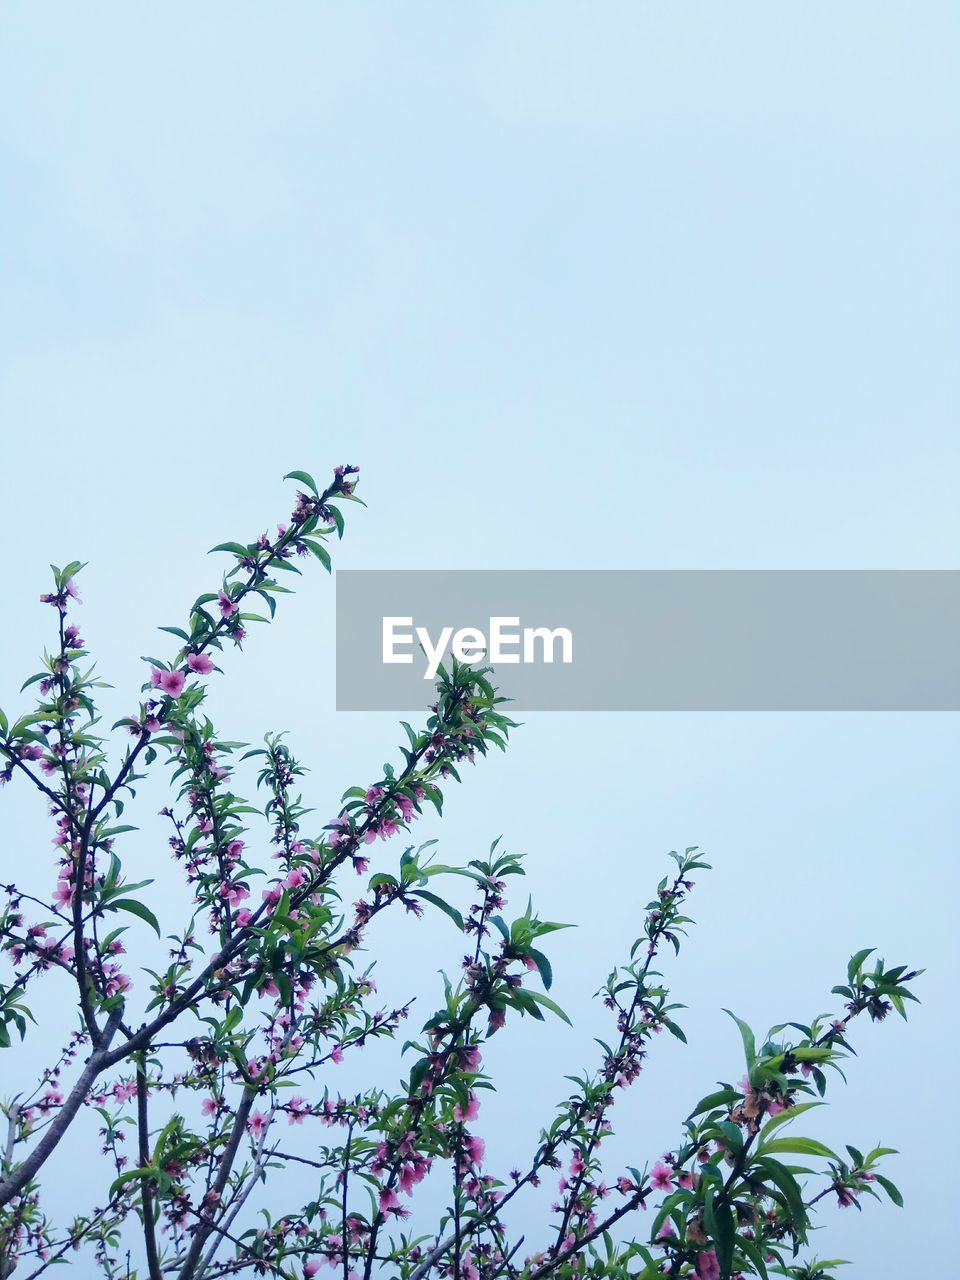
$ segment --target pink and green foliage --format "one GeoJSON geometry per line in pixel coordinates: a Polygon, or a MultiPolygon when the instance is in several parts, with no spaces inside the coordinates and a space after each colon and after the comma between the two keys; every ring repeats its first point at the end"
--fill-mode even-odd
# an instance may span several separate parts
{"type": "Polygon", "coordinates": [[[520,1017],[566,1016],[548,995],[553,973],[542,940],[561,927],[527,910],[508,923],[506,892],[523,863],[496,845],[466,866],[443,866],[427,845],[402,843],[426,805],[442,810],[443,787],[494,746],[504,750],[512,725],[484,670],[458,665],[441,673],[425,727],[406,731],[398,765],[346,792],[330,821],[315,823],[299,792],[302,769],[278,733],[252,751],[220,737],[204,710],[205,690],[225,646],[240,646],[252,621],[268,621],[302,558],[330,567],[329,542],[344,533],[341,506],[354,500],[354,467],[340,467],[322,492],[307,473],[291,473],[302,487],[289,523],[249,544],[221,544],[233,562],[218,588],[195,601],[185,628],[164,628],[179,647],[168,662],[150,658],[138,707],[116,726],[131,737],[117,764],[97,726],[97,690],[75,617],[77,562],[54,572],[55,648],[24,688],[37,686],[39,705],[12,723],[0,712],[0,779],[34,787],[53,821],[55,857],[30,864],[40,886],[8,883],[0,927],[5,966],[0,994],[0,1045],[63,1018],[63,1052],[31,1081],[4,1079],[0,1180],[0,1276],[35,1276],[64,1261],[88,1275],[206,1280],[245,1272],[297,1279],[331,1270],[349,1280],[372,1277],[532,1280],[539,1277],[784,1276],[827,1280],[836,1262],[803,1261],[815,1207],[825,1199],[848,1208],[881,1191],[899,1204],[899,1192],[876,1168],[886,1149],[836,1153],[792,1124],[820,1101],[848,1051],[854,1021],[904,1011],[916,973],[854,955],[834,1014],[785,1023],[760,1040],[740,1021],[746,1074],[695,1103],[669,1154],[649,1153],[640,1134],[633,1168],[603,1169],[617,1099],[635,1083],[657,1032],[683,1037],[659,967],[663,950],[679,949],[693,877],[707,866],[695,848],[670,855],[676,866],[644,909],[642,934],[599,993],[616,1026],[595,1073],[576,1079],[531,1153],[511,1171],[498,1170],[479,1129],[487,1041],[520,1017]],[[403,909],[412,929],[426,908],[443,910],[467,942],[459,979],[445,982],[440,1008],[407,1041],[408,1077],[346,1097],[337,1090],[335,1064],[400,1031],[410,1007],[378,1008],[370,964],[361,964],[376,916],[403,909]],[[124,863],[127,808],[146,773],[167,763],[171,796],[162,814],[186,894],[181,920],[160,924],[150,882],[124,863]],[[90,1110],[99,1116],[103,1155],[74,1187],[80,1202],[55,1215],[43,1190],[70,1127],[90,1110]],[[163,971],[125,972],[123,932],[138,920],[173,942],[163,971]],[[522,1236],[512,1229],[517,1206],[548,1178],[560,1186],[549,1214],[532,1205],[522,1236]],[[44,978],[57,970],[76,990],[76,1008],[45,1003],[44,978]],[[262,1210],[267,1186],[293,1168],[305,1176],[279,1183],[292,1200],[281,1213],[262,1210]],[[424,1222],[414,1212],[419,1189],[442,1186],[446,1208],[424,1222]],[[436,890],[455,876],[467,882],[473,904],[462,914],[436,890]],[[256,772],[255,805],[236,791],[244,760],[256,772]],[[358,873],[366,889],[349,903],[358,873]]]}

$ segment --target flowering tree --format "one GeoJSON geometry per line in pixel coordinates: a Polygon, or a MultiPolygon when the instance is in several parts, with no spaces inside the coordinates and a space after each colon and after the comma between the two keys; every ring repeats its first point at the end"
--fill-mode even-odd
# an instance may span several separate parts
{"type": "Polygon", "coordinates": [[[343,503],[354,502],[355,467],[346,466],[321,490],[305,472],[290,522],[249,544],[222,543],[232,562],[217,590],[197,598],[184,627],[166,627],[178,648],[169,662],[152,659],[136,712],[118,724],[132,739],[115,764],[97,727],[97,688],[74,616],[78,562],[53,571],[56,643],[27,685],[40,693],[36,708],[12,722],[0,712],[0,780],[28,784],[50,811],[57,855],[56,880],[42,858],[31,869],[37,884],[7,883],[0,927],[6,969],[0,991],[0,1044],[10,1054],[38,1013],[49,1024],[56,1006],[31,1005],[44,983],[69,982],[75,992],[59,1056],[33,1078],[6,1079],[0,1152],[0,1276],[35,1276],[85,1250],[84,1275],[202,1280],[244,1272],[302,1280],[328,1266],[348,1280],[372,1277],[538,1280],[542,1277],[829,1277],[835,1262],[800,1261],[816,1206],[829,1199],[849,1208],[881,1190],[899,1204],[899,1192],[876,1169],[886,1150],[835,1152],[791,1127],[825,1093],[858,1017],[903,1013],[916,973],[857,954],[850,961],[835,1014],[782,1024],[759,1039],[740,1021],[746,1074],[694,1103],[672,1150],[658,1158],[638,1148],[634,1167],[603,1173],[601,1160],[617,1098],[636,1081],[656,1032],[684,1038],[659,968],[663,948],[679,948],[694,875],[707,867],[695,848],[670,855],[676,865],[646,906],[642,934],[599,992],[616,1028],[595,1071],[576,1080],[526,1159],[497,1174],[478,1129],[486,1042],[516,1016],[566,1016],[547,994],[553,975],[541,940],[561,927],[527,910],[508,923],[505,890],[523,864],[497,847],[465,866],[441,865],[428,845],[406,847],[386,867],[370,865],[382,842],[405,835],[427,804],[441,811],[443,786],[494,746],[504,749],[512,724],[483,669],[459,665],[440,672],[435,702],[420,732],[406,725],[400,762],[371,783],[349,788],[331,821],[314,827],[299,792],[301,767],[279,734],[250,751],[220,737],[204,710],[204,686],[225,646],[241,646],[250,622],[270,619],[296,559],[315,557],[330,569],[329,542],[343,533],[343,503]],[[440,1007],[406,1042],[410,1072],[399,1084],[343,1095],[329,1067],[398,1031],[410,1007],[375,1008],[373,976],[358,960],[375,917],[398,907],[416,918],[427,908],[444,911],[467,942],[458,979],[445,981],[440,1007]],[[161,968],[124,972],[124,929],[145,925],[162,935],[145,880],[131,881],[123,856],[126,809],[141,778],[164,760],[170,766],[169,843],[185,887],[183,913],[161,968]],[[75,1190],[90,1199],[54,1216],[42,1192],[72,1125],[92,1110],[99,1118],[103,1158],[75,1190]],[[519,1238],[511,1205],[557,1174],[558,1191],[545,1221],[519,1238]],[[466,881],[473,903],[462,913],[435,890],[456,876],[466,881]],[[249,804],[236,791],[238,762],[251,760],[261,804],[249,804]],[[429,1221],[410,1216],[416,1192],[431,1186],[442,1209],[429,1221]],[[261,1206],[268,1177],[289,1200],[281,1215],[261,1206]],[[343,904],[358,873],[366,886],[352,907],[343,904]]]}

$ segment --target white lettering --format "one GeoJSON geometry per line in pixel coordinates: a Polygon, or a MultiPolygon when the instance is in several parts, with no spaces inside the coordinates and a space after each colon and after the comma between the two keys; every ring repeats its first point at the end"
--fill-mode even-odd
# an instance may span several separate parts
{"type": "Polygon", "coordinates": [[[382,660],[384,664],[411,664],[413,660],[412,653],[403,654],[396,651],[396,645],[401,644],[412,644],[413,636],[411,632],[397,634],[396,627],[402,626],[412,627],[413,617],[390,616],[382,618],[382,660]]]}
{"type": "Polygon", "coordinates": [[[520,639],[519,631],[511,633],[503,631],[504,627],[515,626],[519,627],[520,617],[504,617],[490,617],[490,643],[489,650],[491,664],[517,664],[521,661],[519,652],[511,653],[504,651],[503,645],[516,645],[519,651],[520,639]]]}
{"type": "Polygon", "coordinates": [[[563,626],[552,630],[546,627],[524,628],[523,662],[530,665],[537,661],[535,643],[538,638],[543,641],[543,652],[542,661],[551,665],[554,661],[555,642],[559,639],[561,643],[561,662],[567,664],[572,662],[573,640],[571,631],[563,626]]]}
{"type": "Polygon", "coordinates": [[[471,628],[463,628],[457,632],[453,638],[451,651],[454,657],[461,663],[472,664],[483,658],[486,651],[486,638],[481,631],[471,628]]]}
{"type": "Polygon", "coordinates": [[[424,680],[433,680],[436,676],[444,652],[453,633],[453,627],[444,627],[441,631],[439,640],[436,646],[432,646],[429,634],[425,627],[416,627],[416,634],[423,648],[427,658],[427,668],[424,674],[424,680]]]}

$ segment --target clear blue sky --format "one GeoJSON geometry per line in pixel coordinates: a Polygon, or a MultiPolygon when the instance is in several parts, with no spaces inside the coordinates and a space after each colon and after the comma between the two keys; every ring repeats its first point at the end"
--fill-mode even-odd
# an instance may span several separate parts
{"type": "MultiPolygon", "coordinates": [[[[111,682],[109,720],[129,710],[159,623],[174,623],[217,571],[202,553],[222,538],[251,536],[290,508],[282,472],[358,461],[369,511],[354,515],[338,563],[355,568],[957,567],[958,10],[950,3],[720,4],[254,4],[5,5],[0,43],[0,409],[5,540],[0,702],[10,710],[51,620],[36,602],[50,560],[85,558],[83,628],[111,682]]],[[[908,1207],[831,1215],[820,1253],[851,1257],[876,1280],[941,1271],[955,1213],[945,1169],[958,1139],[949,1082],[956,1053],[957,717],[892,715],[530,716],[508,757],[480,768],[423,835],[442,835],[445,858],[471,857],[497,834],[529,855],[529,886],[545,914],[582,925],[556,938],[556,992],[578,1029],[530,1027],[498,1049],[502,1093],[490,1104],[491,1160],[503,1171],[529,1149],[543,1120],[531,1103],[560,1093],[607,1024],[588,997],[629,945],[667,848],[702,843],[717,867],[698,887],[698,928],[674,972],[691,1046],[664,1045],[625,1113],[620,1157],[644,1160],[676,1142],[678,1120],[715,1079],[739,1076],[739,1044],[723,1004],[760,1026],[825,1010],[849,952],[866,944],[929,969],[914,1022],[872,1029],[819,1131],[832,1140],[892,1144],[908,1207]]],[[[284,726],[312,769],[311,792],[324,816],[345,786],[374,777],[397,735],[392,716],[333,714],[332,585],[316,574],[230,670],[239,683],[211,699],[222,732],[245,740],[284,726]]],[[[457,960],[456,938],[445,922],[384,933],[383,989],[403,995],[457,960]]],[[[0,802],[19,826],[2,843],[52,884],[53,862],[36,807],[11,787],[0,802]]],[[[166,850],[148,817],[135,858],[163,864],[166,850]]]]}

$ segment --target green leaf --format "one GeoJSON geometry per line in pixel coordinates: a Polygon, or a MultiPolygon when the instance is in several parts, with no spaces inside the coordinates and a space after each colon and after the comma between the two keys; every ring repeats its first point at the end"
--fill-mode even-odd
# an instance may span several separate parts
{"type": "Polygon", "coordinates": [[[756,1047],[754,1034],[747,1024],[728,1009],[722,1010],[734,1020],[740,1030],[742,1037],[748,1073],[753,1069],[756,1061],[756,1047]]]}
{"type": "Polygon", "coordinates": [[[305,471],[295,470],[286,474],[282,479],[293,479],[298,481],[305,485],[317,496],[319,492],[315,481],[311,475],[305,471]]]}
{"type": "Polygon", "coordinates": [[[309,538],[301,539],[310,550],[320,561],[329,573],[332,568],[332,563],[331,558],[325,547],[316,540],[309,538]]]}
{"type": "Polygon", "coordinates": [[[864,960],[874,952],[875,948],[865,948],[854,954],[848,962],[847,971],[848,982],[853,982],[856,974],[860,969],[864,960]]]}
{"type": "Polygon", "coordinates": [[[896,1148],[876,1147],[867,1154],[864,1167],[870,1167],[879,1159],[884,1156],[899,1154],[896,1148]]]}
{"type": "Polygon", "coordinates": [[[741,1236],[736,1243],[738,1247],[752,1263],[761,1277],[765,1280],[768,1275],[763,1251],[758,1247],[756,1243],[748,1238],[741,1236]]]}
{"type": "Polygon", "coordinates": [[[338,537],[342,539],[344,531],[344,519],[342,514],[336,506],[332,504],[328,504],[328,509],[332,516],[337,529],[338,537]]]}
{"type": "Polygon", "coordinates": [[[652,1243],[656,1244],[659,1231],[677,1204],[684,1200],[687,1195],[683,1192],[673,1192],[665,1198],[651,1225],[650,1232],[650,1238],[652,1243]]]}
{"type": "Polygon", "coordinates": [[[210,550],[209,555],[220,551],[229,552],[238,556],[247,556],[249,553],[249,548],[237,542],[230,541],[218,544],[210,550]]]}
{"type": "Polygon", "coordinates": [[[161,934],[160,926],[155,916],[143,903],[135,899],[125,898],[110,901],[106,909],[113,911],[126,911],[140,918],[153,928],[159,938],[161,934]]]}
{"type": "Polygon", "coordinates": [[[539,992],[531,991],[525,993],[538,1004],[548,1009],[562,1019],[567,1025],[572,1025],[570,1018],[566,1014],[553,1000],[539,992]]]}
{"type": "Polygon", "coordinates": [[[464,932],[464,921],[459,911],[437,895],[425,890],[419,890],[411,896],[424,899],[439,908],[455,923],[460,931],[464,932]]]}
{"type": "Polygon", "coordinates": [[[548,959],[541,951],[533,948],[528,948],[528,954],[536,965],[545,988],[549,990],[552,985],[553,979],[552,968],[548,959]]]}
{"type": "Polygon", "coordinates": [[[690,1114],[688,1119],[692,1119],[697,1116],[720,1107],[728,1109],[738,1102],[741,1095],[735,1090],[731,1088],[725,1088],[704,1097],[690,1114]]]}
{"type": "Polygon", "coordinates": [[[761,1142],[765,1140],[771,1133],[781,1126],[787,1123],[799,1115],[813,1108],[826,1105],[822,1102],[815,1101],[798,1104],[779,1113],[764,1124],[760,1134],[761,1142]]]}
{"type": "Polygon", "coordinates": [[[875,1181],[882,1187],[894,1204],[899,1207],[903,1207],[903,1198],[898,1188],[890,1180],[883,1176],[875,1174],[875,1181]]]}
{"type": "Polygon", "coordinates": [[[155,1166],[150,1165],[129,1170],[120,1175],[112,1184],[108,1194],[111,1200],[119,1190],[128,1183],[134,1180],[155,1177],[158,1171],[155,1166]]]}
{"type": "Polygon", "coordinates": [[[729,1280],[732,1269],[733,1254],[736,1235],[736,1228],[732,1210],[727,1203],[718,1203],[714,1210],[714,1217],[716,1230],[715,1239],[716,1251],[722,1280],[729,1280]]]}
{"type": "Polygon", "coordinates": [[[801,1238],[805,1235],[806,1212],[800,1186],[787,1168],[775,1160],[760,1156],[755,1162],[755,1168],[761,1170],[767,1180],[773,1182],[784,1195],[791,1217],[793,1226],[801,1238]]]}
{"type": "Polygon", "coordinates": [[[510,938],[510,933],[508,927],[500,915],[490,916],[490,921],[499,931],[505,941],[509,942],[510,938]]]}
{"type": "Polygon", "coordinates": [[[813,1139],[798,1137],[796,1138],[782,1138],[763,1144],[759,1151],[763,1154],[790,1154],[822,1157],[826,1159],[837,1160],[838,1158],[832,1150],[823,1144],[813,1139]]]}

